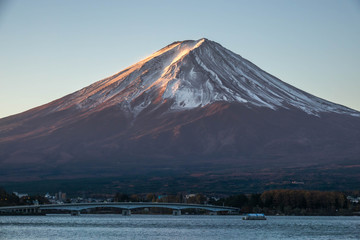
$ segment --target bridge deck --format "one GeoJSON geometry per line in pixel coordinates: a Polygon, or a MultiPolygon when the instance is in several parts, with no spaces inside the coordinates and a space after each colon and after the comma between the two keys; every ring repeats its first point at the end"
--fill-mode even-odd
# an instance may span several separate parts
{"type": "Polygon", "coordinates": [[[63,210],[80,211],[84,209],[87,209],[101,207],[111,207],[130,210],[140,208],[150,208],[154,207],[161,208],[167,208],[175,210],[190,209],[202,209],[215,212],[222,211],[237,212],[241,210],[238,208],[223,206],[207,205],[195,204],[173,203],[168,203],[146,202],[97,202],[95,203],[80,203],[58,204],[36,205],[10,206],[8,207],[0,207],[0,212],[5,212],[17,210],[30,209],[51,210],[49,209],[63,210]]]}

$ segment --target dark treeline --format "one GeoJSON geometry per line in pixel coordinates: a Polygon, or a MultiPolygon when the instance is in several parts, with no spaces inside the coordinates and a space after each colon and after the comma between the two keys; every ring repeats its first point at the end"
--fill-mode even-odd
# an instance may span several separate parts
{"type": "Polygon", "coordinates": [[[271,215],[279,214],[290,215],[349,215],[360,210],[359,204],[353,204],[349,201],[347,199],[345,194],[340,192],[309,191],[307,190],[269,190],[271,191],[266,191],[261,194],[252,194],[231,196],[227,198],[218,200],[213,204],[218,204],[222,202],[228,206],[232,206],[241,208],[243,212],[262,212],[271,215]]]}

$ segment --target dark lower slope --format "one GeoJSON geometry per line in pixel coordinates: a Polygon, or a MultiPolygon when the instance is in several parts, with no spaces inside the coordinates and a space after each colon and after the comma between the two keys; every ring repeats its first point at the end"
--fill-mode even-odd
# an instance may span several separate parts
{"type": "Polygon", "coordinates": [[[158,108],[149,108],[134,119],[114,106],[97,112],[76,113],[76,118],[72,117],[74,109],[46,115],[42,118],[20,122],[17,127],[10,129],[3,118],[0,122],[0,129],[8,129],[0,133],[0,181],[56,179],[100,177],[124,177],[135,180],[140,174],[145,178],[155,176],[169,177],[200,176],[203,182],[207,179],[212,179],[213,183],[220,182],[226,178],[251,178],[255,182],[270,182],[285,176],[296,179],[307,173],[307,178],[320,179],[326,179],[333,174],[353,182],[360,174],[350,171],[360,165],[360,118],[336,114],[323,114],[319,117],[307,114],[301,111],[292,109],[275,111],[265,108],[248,108],[240,104],[216,103],[205,107],[184,111],[165,113],[166,104],[158,108]],[[326,174],[322,177],[316,176],[317,173],[326,174]]]}

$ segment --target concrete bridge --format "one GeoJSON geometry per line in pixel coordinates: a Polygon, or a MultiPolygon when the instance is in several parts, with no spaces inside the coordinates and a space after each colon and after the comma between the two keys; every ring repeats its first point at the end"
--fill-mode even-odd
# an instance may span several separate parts
{"type": "Polygon", "coordinates": [[[200,209],[207,210],[214,214],[221,211],[224,212],[239,213],[240,209],[232,207],[209,205],[194,204],[174,203],[168,203],[146,202],[98,202],[94,203],[80,203],[58,204],[34,205],[13,206],[5,207],[0,207],[0,214],[39,214],[45,210],[67,210],[71,211],[73,215],[79,215],[81,210],[95,208],[117,208],[122,209],[122,215],[131,215],[131,209],[148,208],[167,208],[173,210],[173,215],[181,215],[181,210],[188,209],[200,209]]]}

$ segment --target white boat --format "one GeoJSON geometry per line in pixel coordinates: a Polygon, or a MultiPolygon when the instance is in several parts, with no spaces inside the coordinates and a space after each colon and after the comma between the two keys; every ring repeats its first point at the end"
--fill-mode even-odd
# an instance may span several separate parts
{"type": "Polygon", "coordinates": [[[266,220],[266,216],[264,214],[260,213],[249,213],[251,214],[246,214],[243,218],[243,220],[266,220]]]}

